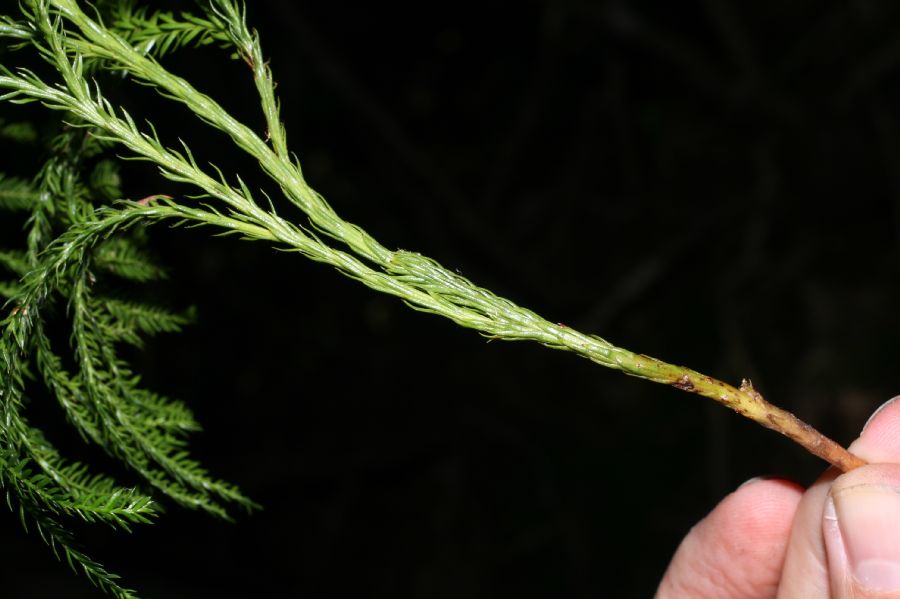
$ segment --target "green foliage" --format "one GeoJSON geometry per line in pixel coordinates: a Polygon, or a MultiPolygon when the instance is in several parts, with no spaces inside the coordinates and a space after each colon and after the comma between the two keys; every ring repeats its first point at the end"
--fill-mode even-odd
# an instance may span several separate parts
{"type": "MultiPolygon", "coordinates": [[[[254,504],[231,485],[213,478],[187,454],[185,434],[201,429],[185,405],[142,388],[138,377],[120,356],[116,345],[125,343],[140,347],[147,335],[177,331],[189,321],[189,316],[115,294],[115,280],[145,283],[165,277],[165,271],[150,258],[144,248],[146,238],[137,222],[115,237],[86,239],[77,233],[122,194],[118,163],[106,157],[111,144],[106,134],[75,114],[65,115],[67,123],[47,145],[48,159],[33,180],[0,174],[0,211],[19,214],[25,229],[19,247],[0,247],[0,292],[7,300],[0,350],[3,360],[0,387],[4,425],[0,430],[0,483],[6,490],[10,508],[17,511],[24,527],[36,530],[58,556],[105,591],[118,597],[135,596],[115,576],[76,547],[64,521],[74,517],[123,529],[150,522],[159,514],[151,489],[183,505],[227,518],[226,503],[252,508],[254,504]],[[40,430],[29,425],[25,411],[33,371],[54,396],[82,437],[128,465],[143,483],[125,485],[60,456],[40,430]],[[70,373],[53,343],[43,315],[64,310],[68,313],[75,368],[70,373]]],[[[114,6],[111,22],[146,51],[161,54],[180,45],[208,43],[216,38],[199,30],[210,22],[190,18],[186,29],[170,15],[149,13],[124,4],[114,6]]],[[[23,21],[6,18],[6,33],[22,39],[22,32],[31,31],[30,42],[38,42],[34,31],[53,32],[47,3],[25,5],[23,21]]],[[[33,145],[39,140],[34,127],[26,123],[0,121],[0,136],[12,143],[33,145]]]]}
{"type": "Polygon", "coordinates": [[[107,2],[110,8],[109,28],[141,52],[160,57],[185,46],[198,47],[212,44],[225,45],[229,41],[222,22],[213,12],[200,17],[183,11],[177,14],[164,11],[152,11],[147,7],[136,7],[133,1],[107,2]]]}
{"type": "MultiPolygon", "coordinates": [[[[636,354],[549,320],[498,296],[417,253],[386,248],[358,226],[344,220],[306,183],[298,160],[289,150],[273,79],[256,32],[248,27],[244,10],[232,0],[211,0],[198,15],[153,11],[124,0],[106,0],[90,11],[78,0],[22,0],[20,13],[0,16],[0,36],[18,51],[5,53],[0,78],[0,100],[13,104],[38,103],[62,116],[66,126],[50,143],[50,156],[34,179],[0,177],[0,209],[24,214],[28,223],[21,245],[2,249],[0,264],[9,274],[0,291],[8,300],[0,329],[0,480],[25,526],[33,525],[56,552],[103,589],[119,597],[133,596],[113,575],[75,548],[63,521],[73,516],[123,529],[150,521],[158,512],[151,494],[226,518],[228,506],[254,507],[234,486],[211,477],[186,451],[186,434],[200,428],[185,405],[146,390],[119,352],[122,343],[140,347],[146,335],[178,331],[190,317],[109,293],[116,280],[141,285],[166,274],[145,252],[143,227],[163,220],[176,225],[213,227],[217,233],[258,240],[327,265],[373,289],[397,297],[415,309],[439,315],[492,339],[529,340],[575,353],[604,366],[713,397],[765,424],[769,407],[749,385],[738,390],[697,373],[636,354]],[[187,142],[165,145],[152,124],[138,124],[125,109],[113,106],[104,92],[124,79],[139,84],[182,106],[232,141],[234,152],[246,152],[304,218],[300,224],[279,214],[269,200],[261,201],[238,174],[227,175],[194,156],[187,142]],[[187,81],[167,70],[160,61],[177,48],[222,45],[249,67],[267,129],[261,132],[243,123],[187,81]],[[141,486],[126,486],[61,457],[39,430],[29,425],[24,408],[33,373],[49,389],[81,436],[131,468],[141,486]],[[134,202],[122,198],[122,180],[109,149],[157,165],[161,174],[184,190],[177,199],[157,194],[134,202]],[[67,316],[74,367],[70,372],[50,336],[46,316],[64,309],[67,316]],[[48,64],[50,75],[15,65],[22,56],[48,64]]],[[[34,143],[33,128],[0,124],[0,134],[21,143],[34,143]]]]}
{"type": "Polygon", "coordinates": [[[0,181],[3,208],[29,214],[25,249],[8,248],[0,259],[12,275],[0,290],[9,298],[9,314],[2,322],[0,386],[2,480],[24,521],[36,523],[47,542],[102,588],[120,597],[132,596],[110,573],[75,549],[60,520],[71,515],[124,528],[148,521],[157,513],[149,494],[88,473],[86,466],[66,463],[23,415],[29,372],[35,368],[83,438],[128,465],[148,487],[182,505],[226,517],[225,504],[254,505],[233,486],[211,478],[186,452],[184,434],[199,428],[185,405],[147,392],[116,350],[120,342],[140,346],[144,335],[178,330],[187,318],[146,304],[102,295],[97,280],[118,278],[140,283],[160,278],[165,273],[148,258],[142,246],[141,226],[163,220],[190,226],[206,225],[246,239],[258,239],[326,264],[373,289],[398,297],[415,309],[441,315],[491,338],[536,341],[551,347],[571,350],[600,364],[667,382],[674,374],[605,341],[550,322],[476,285],[417,253],[388,250],[359,227],[344,220],[305,182],[299,163],[289,151],[272,74],[263,55],[258,34],[248,28],[243,10],[231,0],[212,0],[200,17],[136,9],[131,2],[109,1],[100,4],[102,23],[73,0],[28,0],[19,16],[5,15],[0,34],[48,62],[58,79],[49,81],[28,68],[12,69],[8,58],[0,76],[0,99],[15,105],[36,102],[62,114],[67,126],[51,144],[53,154],[32,182],[8,177],[0,181]],[[113,107],[102,91],[110,81],[93,79],[103,69],[153,88],[164,97],[185,106],[207,125],[228,135],[237,150],[250,154],[292,204],[308,217],[306,224],[296,224],[278,214],[271,202],[260,203],[239,175],[228,177],[216,168],[204,169],[183,140],[177,150],[164,144],[152,125],[139,126],[126,110],[113,107]],[[235,119],[215,101],[163,67],[157,59],[180,47],[224,43],[250,68],[267,128],[263,135],[235,119]],[[165,178],[191,188],[179,202],[164,196],[107,203],[122,193],[118,169],[103,154],[110,146],[157,165],[165,178]],[[44,315],[61,305],[67,305],[76,370],[69,372],[45,329],[44,315]]]}
{"type": "Polygon", "coordinates": [[[0,175],[0,209],[11,212],[14,211],[21,212],[28,211],[30,207],[36,204],[39,197],[39,193],[31,183],[21,178],[0,175]]]}
{"type": "MultiPolygon", "coordinates": [[[[134,232],[76,249],[77,259],[53,262],[57,255],[52,240],[59,232],[75,228],[91,218],[111,187],[108,162],[91,163],[88,157],[98,152],[89,129],[66,130],[52,145],[68,149],[50,159],[32,183],[19,182],[19,188],[31,190],[29,206],[22,202],[5,207],[28,211],[26,250],[0,250],[0,264],[13,275],[2,288],[10,299],[1,348],[5,363],[2,381],[3,409],[7,425],[3,430],[2,482],[25,524],[33,521],[45,540],[74,567],[104,589],[122,598],[132,594],[118,584],[115,577],[74,547],[61,519],[76,516],[88,522],[103,522],[118,528],[147,523],[158,513],[155,503],[147,492],[89,472],[86,466],[65,461],[36,429],[29,426],[23,412],[29,368],[36,367],[44,384],[51,390],[80,434],[132,468],[146,483],[183,505],[227,517],[223,501],[252,506],[234,487],[210,477],[185,451],[184,433],[200,429],[186,406],[139,387],[139,380],[115,349],[118,341],[140,346],[146,334],[177,331],[188,318],[154,306],[96,292],[99,280],[116,278],[147,283],[165,274],[141,249],[144,236],[134,232]],[[77,367],[75,372],[67,372],[53,347],[41,316],[62,302],[67,306],[77,367]]],[[[63,247],[66,256],[74,248],[63,247]]]]}

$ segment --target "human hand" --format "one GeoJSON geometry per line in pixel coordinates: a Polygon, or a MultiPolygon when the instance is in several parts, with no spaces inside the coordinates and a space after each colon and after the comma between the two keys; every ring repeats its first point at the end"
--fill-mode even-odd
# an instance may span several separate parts
{"type": "Polygon", "coordinates": [[[877,410],[849,450],[870,463],[843,475],[831,467],[806,491],[793,483],[777,479],[754,479],[739,487],[690,531],[677,550],[656,593],[656,599],[795,599],[900,598],[900,401],[896,397],[877,410]]]}

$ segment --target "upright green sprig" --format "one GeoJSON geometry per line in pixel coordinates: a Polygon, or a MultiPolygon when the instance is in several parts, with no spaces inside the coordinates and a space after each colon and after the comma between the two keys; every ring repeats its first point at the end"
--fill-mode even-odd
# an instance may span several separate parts
{"type": "MultiPolygon", "coordinates": [[[[112,144],[158,166],[163,177],[192,189],[178,200],[160,196],[105,205],[87,198],[118,196],[106,162],[91,190],[84,182],[84,150],[50,161],[35,182],[0,178],[0,200],[7,208],[31,211],[28,251],[0,253],[0,261],[19,278],[2,290],[10,299],[11,313],[2,321],[0,380],[0,478],[17,499],[22,514],[43,525],[54,547],[70,542],[55,518],[72,513],[120,526],[144,521],[153,514],[150,497],[87,475],[83,465],[67,465],[22,415],[27,369],[33,362],[81,435],[123,461],[152,488],[182,504],[225,516],[223,503],[251,504],[233,486],[214,480],[184,453],[184,433],[198,428],[186,407],[139,388],[132,370],[117,356],[117,342],[140,344],[141,334],[176,330],[184,321],[159,309],[98,295],[92,283],[97,271],[142,281],[159,275],[126,236],[137,227],[164,220],[190,226],[206,226],[296,252],[329,266],[373,289],[399,298],[415,309],[437,314],[493,339],[534,341],[549,347],[571,351],[601,365],[715,399],[767,427],[785,434],[845,471],[863,462],[789,414],[767,403],[747,381],[738,388],[693,371],[620,348],[603,339],[554,323],[477,285],[416,252],[388,249],[358,226],[341,218],[305,181],[298,159],[290,152],[271,69],[265,59],[258,34],[247,25],[246,9],[232,0],[211,0],[200,16],[147,11],[129,2],[106,0],[107,20],[88,14],[77,0],[24,0],[20,16],[5,15],[0,22],[0,35],[44,58],[58,79],[51,81],[29,70],[4,67],[0,76],[1,100],[14,103],[38,102],[62,114],[71,127],[69,143],[81,139],[85,146],[112,144]],[[123,74],[184,106],[209,126],[228,135],[236,150],[246,152],[302,215],[300,224],[276,211],[272,202],[260,203],[239,175],[227,177],[213,166],[203,168],[184,141],[175,149],[164,144],[151,124],[138,125],[125,109],[115,107],[105,98],[104,85],[90,75],[102,68],[123,74]],[[225,45],[250,68],[267,128],[261,133],[235,119],[221,105],[158,62],[169,52],[185,46],[225,45]],[[66,373],[44,330],[43,314],[60,298],[68,303],[77,372],[66,373]]],[[[121,597],[130,596],[110,574],[78,552],[65,554],[103,588],[121,597]]]]}

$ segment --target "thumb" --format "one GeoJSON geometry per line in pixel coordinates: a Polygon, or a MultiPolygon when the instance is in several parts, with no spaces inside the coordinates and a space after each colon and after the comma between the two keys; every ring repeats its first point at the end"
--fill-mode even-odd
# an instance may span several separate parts
{"type": "Polygon", "coordinates": [[[868,460],[871,464],[840,476],[834,480],[823,509],[822,531],[832,593],[836,598],[853,597],[866,597],[877,599],[900,597],[900,400],[899,396],[888,402],[874,414],[865,427],[861,436],[850,446],[850,450],[868,460]]]}
{"type": "Polygon", "coordinates": [[[833,592],[836,599],[863,597],[874,599],[900,598],[900,464],[878,464],[859,468],[836,479],[829,494],[824,511],[823,531],[833,592]]]}

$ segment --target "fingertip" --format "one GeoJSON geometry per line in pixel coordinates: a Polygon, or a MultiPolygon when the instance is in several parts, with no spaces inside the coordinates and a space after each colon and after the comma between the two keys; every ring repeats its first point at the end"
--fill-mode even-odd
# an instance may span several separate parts
{"type": "Polygon", "coordinates": [[[900,394],[888,400],[878,407],[872,414],[869,418],[864,425],[862,430],[863,434],[872,422],[878,418],[881,413],[888,409],[895,404],[898,399],[900,399],[900,394]]]}
{"type": "Polygon", "coordinates": [[[731,495],[743,493],[752,493],[748,488],[752,488],[752,492],[754,496],[763,498],[774,501],[784,500],[789,501],[800,498],[806,489],[800,484],[794,481],[784,478],[776,476],[761,476],[752,478],[740,485],[731,495]]]}
{"type": "Polygon", "coordinates": [[[761,535],[782,540],[790,529],[795,511],[805,490],[795,482],[775,477],[758,477],[747,481],[722,501],[711,515],[740,535],[761,535]]]}
{"type": "Polygon", "coordinates": [[[793,518],[804,490],[793,482],[776,478],[755,478],[746,482],[720,502],[713,511],[690,532],[676,553],[657,596],[661,598],[689,596],[702,599],[727,597],[731,599],[753,599],[773,596],[778,585],[793,518]]]}
{"type": "Polygon", "coordinates": [[[900,395],[889,400],[875,411],[864,427],[860,437],[850,446],[850,450],[855,454],[871,462],[895,462],[900,460],[900,400],[900,395]]]}

